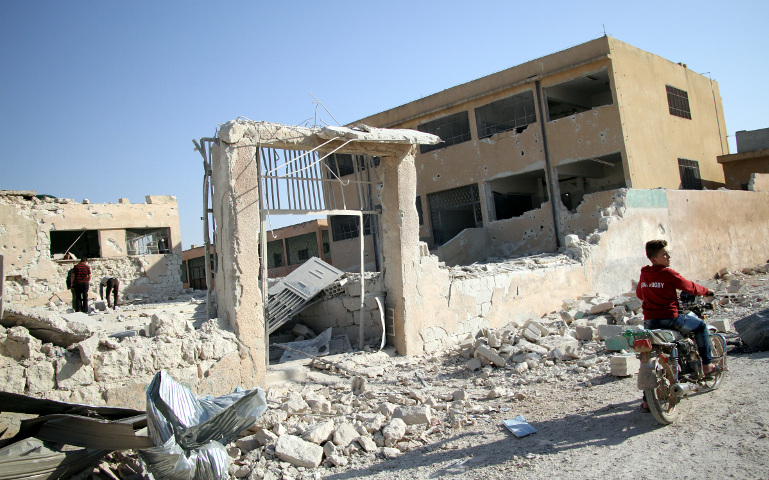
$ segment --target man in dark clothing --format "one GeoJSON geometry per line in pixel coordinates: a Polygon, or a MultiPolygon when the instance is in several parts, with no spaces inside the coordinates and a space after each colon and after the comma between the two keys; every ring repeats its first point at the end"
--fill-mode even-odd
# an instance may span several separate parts
{"type": "Polygon", "coordinates": [[[107,305],[112,308],[117,307],[118,303],[118,298],[119,280],[114,277],[106,276],[101,279],[100,285],[100,296],[103,301],[104,299],[104,289],[106,286],[107,294],[107,305]],[[110,306],[110,295],[112,294],[114,298],[113,304],[110,306]]]}
{"type": "Polygon", "coordinates": [[[72,282],[75,299],[75,311],[78,311],[88,313],[88,293],[90,285],[91,273],[90,267],[87,264],[87,260],[84,256],[73,269],[73,278],[72,282]]]}

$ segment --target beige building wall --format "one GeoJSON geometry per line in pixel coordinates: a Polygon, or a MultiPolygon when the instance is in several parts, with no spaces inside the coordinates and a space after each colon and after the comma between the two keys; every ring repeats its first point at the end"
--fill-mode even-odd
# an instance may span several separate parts
{"type": "Polygon", "coordinates": [[[769,174],[769,149],[764,149],[752,151],[742,152],[729,155],[718,156],[718,162],[722,165],[727,189],[740,190],[748,189],[753,174],[769,174]]]}
{"type": "Polygon", "coordinates": [[[729,153],[721,98],[718,83],[681,65],[675,63],[612,38],[610,39],[613,76],[619,100],[621,118],[630,169],[631,188],[679,188],[681,183],[678,168],[678,157],[698,161],[704,186],[713,189],[724,185],[723,171],[716,160],[717,156],[729,153]],[[691,119],[682,118],[669,113],[666,84],[688,92],[691,119]]]}

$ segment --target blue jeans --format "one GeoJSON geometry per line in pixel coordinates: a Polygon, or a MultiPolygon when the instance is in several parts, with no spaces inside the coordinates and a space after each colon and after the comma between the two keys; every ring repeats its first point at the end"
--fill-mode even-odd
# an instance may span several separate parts
{"type": "Polygon", "coordinates": [[[712,363],[712,356],[708,330],[706,324],[698,318],[692,315],[681,315],[676,318],[666,319],[653,319],[644,321],[644,327],[648,329],[666,329],[675,330],[685,336],[693,333],[698,347],[698,351],[704,365],[708,365],[712,363]]]}

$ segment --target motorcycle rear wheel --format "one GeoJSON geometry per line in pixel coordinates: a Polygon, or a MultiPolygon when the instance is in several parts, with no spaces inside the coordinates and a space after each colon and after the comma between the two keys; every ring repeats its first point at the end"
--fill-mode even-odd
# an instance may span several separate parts
{"type": "Polygon", "coordinates": [[[658,386],[654,389],[648,389],[644,390],[647,402],[651,412],[656,421],[663,425],[668,425],[674,422],[677,418],[679,414],[678,403],[679,399],[673,396],[671,393],[672,382],[668,379],[664,368],[658,364],[656,369],[658,386]]]}
{"type": "Polygon", "coordinates": [[[705,387],[710,390],[714,390],[719,387],[726,373],[727,365],[726,346],[726,342],[724,338],[721,334],[712,334],[710,337],[711,351],[713,359],[713,363],[719,371],[715,374],[702,381],[705,387]]]}

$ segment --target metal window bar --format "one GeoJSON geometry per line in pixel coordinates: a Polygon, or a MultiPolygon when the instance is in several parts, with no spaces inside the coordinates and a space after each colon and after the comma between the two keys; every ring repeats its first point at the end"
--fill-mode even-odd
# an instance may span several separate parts
{"type": "Polygon", "coordinates": [[[682,189],[691,190],[702,190],[703,188],[699,167],[699,163],[696,161],[680,158],[678,160],[682,189]]]}
{"type": "Polygon", "coordinates": [[[691,120],[691,115],[688,97],[688,93],[685,91],[666,84],[667,97],[668,101],[670,114],[691,120]]]}

